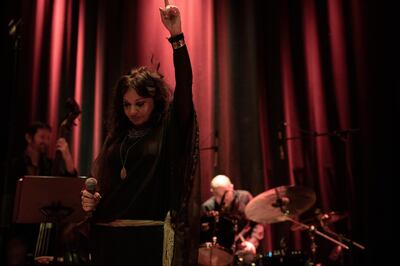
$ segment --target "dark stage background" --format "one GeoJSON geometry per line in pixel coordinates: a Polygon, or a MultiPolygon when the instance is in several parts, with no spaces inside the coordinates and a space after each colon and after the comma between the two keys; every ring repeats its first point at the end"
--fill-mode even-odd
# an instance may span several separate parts
{"type": "MultiPolygon", "coordinates": [[[[182,9],[183,27],[192,61],[194,76],[194,98],[200,126],[201,170],[201,188],[203,201],[210,196],[209,183],[213,175],[221,173],[231,176],[236,188],[248,190],[255,196],[266,190],[283,185],[301,185],[313,189],[317,196],[316,204],[301,217],[308,218],[317,208],[324,212],[336,211],[349,215],[332,226],[334,230],[366,246],[365,252],[357,249],[344,254],[344,265],[393,265],[395,240],[394,214],[396,210],[394,202],[394,125],[399,121],[395,117],[395,102],[399,104],[397,75],[398,47],[389,37],[396,35],[391,30],[397,17],[393,9],[382,1],[338,0],[270,1],[178,0],[174,2],[182,9]]],[[[2,115],[1,162],[1,233],[5,232],[9,226],[6,204],[11,200],[3,187],[8,181],[7,166],[11,157],[23,149],[23,131],[32,120],[48,121],[55,131],[65,111],[64,104],[67,97],[74,97],[82,108],[82,115],[72,134],[71,145],[79,173],[87,176],[92,161],[98,152],[104,137],[104,126],[111,89],[118,77],[132,67],[143,64],[155,66],[159,62],[168,82],[173,86],[173,75],[171,51],[159,18],[158,7],[164,5],[162,0],[68,1],[20,1],[2,1],[1,15],[2,115]]],[[[291,232],[289,222],[265,225],[266,234],[263,246],[265,252],[279,248],[280,241],[284,238],[292,249],[307,251],[309,247],[307,232],[291,232]]],[[[319,257],[326,258],[335,245],[322,238],[317,238],[319,257]]],[[[4,245],[2,238],[1,249],[3,257],[4,245]]]]}

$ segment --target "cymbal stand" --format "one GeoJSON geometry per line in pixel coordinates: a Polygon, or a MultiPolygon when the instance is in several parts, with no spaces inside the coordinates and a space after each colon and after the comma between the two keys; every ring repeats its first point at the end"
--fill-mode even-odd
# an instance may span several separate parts
{"type": "Polygon", "coordinates": [[[275,189],[275,193],[277,197],[276,202],[272,204],[275,207],[279,207],[286,220],[290,221],[308,230],[309,232],[311,243],[312,262],[310,266],[315,264],[315,258],[317,246],[315,243],[315,234],[319,235],[344,248],[348,250],[349,248],[348,246],[337,240],[327,235],[316,229],[317,228],[313,225],[310,226],[295,220],[291,217],[290,216],[291,214],[289,209],[288,208],[288,204],[290,203],[290,199],[289,198],[285,196],[281,197],[278,190],[279,189],[275,189]]]}
{"type": "Polygon", "coordinates": [[[217,234],[217,226],[219,222],[219,212],[217,211],[212,215],[214,219],[214,225],[212,233],[212,242],[208,245],[207,246],[209,249],[210,253],[209,260],[210,258],[209,265],[212,265],[213,261],[212,262],[213,256],[213,247],[215,247],[216,246],[218,241],[217,234]]]}
{"type": "Polygon", "coordinates": [[[215,222],[212,235],[212,245],[214,246],[216,245],[218,241],[217,234],[217,229],[218,231],[217,227],[219,226],[219,212],[217,211],[214,216],[214,224],[215,222]]]}
{"type": "Polygon", "coordinates": [[[311,256],[311,260],[312,264],[310,265],[314,265],[316,260],[316,251],[318,246],[317,245],[315,241],[315,231],[316,229],[314,225],[311,225],[309,230],[308,231],[310,239],[311,245],[310,243],[311,256]]]}
{"type": "Polygon", "coordinates": [[[345,249],[349,250],[349,247],[341,242],[335,239],[320,231],[313,225],[307,225],[303,223],[297,221],[285,214],[287,220],[292,222],[308,230],[311,242],[311,247],[310,245],[311,253],[311,262],[310,266],[315,264],[317,246],[315,242],[315,234],[319,235],[345,249]]]}
{"type": "Polygon", "coordinates": [[[234,240],[231,248],[233,252],[236,252],[236,242],[238,237],[241,237],[241,239],[243,238],[240,233],[238,235],[238,221],[236,219],[232,219],[233,227],[234,236],[234,240]]]}
{"type": "Polygon", "coordinates": [[[348,246],[339,241],[316,229],[314,225],[312,225],[310,226],[295,220],[292,218],[288,216],[287,215],[286,219],[294,223],[303,227],[309,231],[313,231],[316,234],[323,237],[328,240],[348,250],[349,248],[348,246]]]}
{"type": "Polygon", "coordinates": [[[362,245],[348,238],[341,234],[338,234],[331,230],[328,226],[321,223],[322,225],[323,230],[328,233],[335,237],[343,242],[343,241],[350,244],[350,246],[354,246],[362,250],[365,250],[365,246],[362,245]]]}
{"type": "Polygon", "coordinates": [[[310,226],[295,220],[289,216],[291,215],[289,208],[288,210],[287,206],[290,202],[289,198],[285,196],[281,197],[277,188],[275,191],[277,197],[276,202],[272,204],[275,207],[279,207],[281,211],[286,218],[285,219],[290,221],[310,231],[310,230],[319,235],[341,246],[346,249],[350,249],[349,248],[348,246],[333,238],[323,233],[315,228],[315,226],[310,226]]]}

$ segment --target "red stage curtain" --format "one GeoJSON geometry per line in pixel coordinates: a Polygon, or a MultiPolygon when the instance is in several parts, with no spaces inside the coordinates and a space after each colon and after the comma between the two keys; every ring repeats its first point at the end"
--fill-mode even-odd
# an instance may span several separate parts
{"type": "MultiPolygon", "coordinates": [[[[174,3],[182,9],[183,29],[192,59],[194,78],[194,99],[200,126],[201,169],[202,175],[202,200],[210,196],[209,183],[213,176],[220,173],[229,175],[237,188],[248,190],[255,196],[264,191],[282,185],[299,185],[312,188],[318,197],[315,205],[303,215],[312,217],[314,210],[347,212],[348,217],[334,225],[336,229],[362,243],[366,241],[378,249],[374,241],[385,237],[366,236],[367,227],[363,221],[369,216],[365,202],[368,184],[367,177],[379,181],[371,140],[378,135],[374,122],[382,124],[379,118],[370,118],[372,106],[384,106],[384,111],[391,112],[390,108],[376,99],[385,99],[380,93],[371,93],[373,85],[380,85],[372,75],[380,68],[374,64],[381,61],[372,52],[376,47],[372,44],[379,30],[374,23],[376,5],[357,0],[251,1],[211,0],[191,1],[175,0],[174,3]]],[[[65,112],[64,103],[67,97],[74,97],[83,109],[80,123],[74,128],[71,144],[79,172],[83,175],[88,175],[90,164],[98,152],[104,138],[104,124],[112,88],[118,77],[133,67],[146,64],[154,67],[159,63],[168,83],[173,87],[173,75],[171,49],[166,39],[168,35],[160,21],[158,8],[164,1],[148,0],[91,1],[77,0],[21,1],[22,35],[16,84],[11,103],[19,101],[20,105],[12,107],[12,119],[19,122],[9,132],[20,132],[32,120],[47,120],[55,130],[65,112]]],[[[278,248],[281,240],[287,241],[292,249],[308,250],[307,235],[300,232],[291,232],[289,223],[266,225],[264,252],[278,248]]],[[[11,148],[21,146],[22,132],[9,135],[11,148]]],[[[366,257],[356,251],[350,259],[349,265],[355,265],[366,257]]],[[[333,248],[330,242],[319,239],[322,253],[333,248]]]]}

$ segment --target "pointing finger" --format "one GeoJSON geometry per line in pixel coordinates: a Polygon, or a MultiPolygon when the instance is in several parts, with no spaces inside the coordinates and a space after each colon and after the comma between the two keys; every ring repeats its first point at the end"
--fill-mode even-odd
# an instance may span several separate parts
{"type": "Polygon", "coordinates": [[[161,16],[165,16],[165,12],[166,14],[165,9],[164,11],[161,7],[159,8],[160,14],[161,16]]]}

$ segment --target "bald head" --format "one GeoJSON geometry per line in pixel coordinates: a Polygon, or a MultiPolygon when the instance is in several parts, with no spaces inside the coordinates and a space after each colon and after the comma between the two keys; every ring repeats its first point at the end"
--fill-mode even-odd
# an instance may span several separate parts
{"type": "Polygon", "coordinates": [[[233,199],[233,187],[234,187],[229,178],[225,175],[217,175],[212,179],[211,184],[211,191],[213,194],[217,203],[220,204],[221,202],[222,197],[225,195],[224,201],[224,205],[225,207],[229,206],[233,199]]]}
{"type": "Polygon", "coordinates": [[[211,188],[225,187],[232,184],[229,178],[225,175],[218,175],[214,177],[211,182],[211,188]]]}

